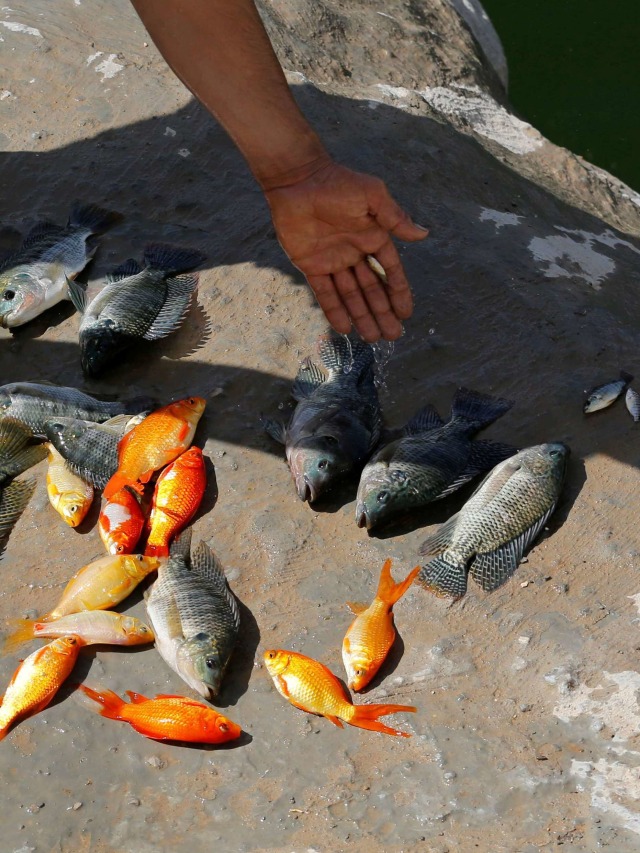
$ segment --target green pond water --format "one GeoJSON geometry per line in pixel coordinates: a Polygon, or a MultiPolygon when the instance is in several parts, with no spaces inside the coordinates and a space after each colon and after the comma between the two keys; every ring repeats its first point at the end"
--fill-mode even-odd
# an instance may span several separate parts
{"type": "Polygon", "coordinates": [[[518,112],[553,142],[608,170],[636,190],[640,192],[640,3],[636,0],[613,0],[609,3],[590,0],[530,0],[526,4],[508,0],[481,0],[502,41],[509,68],[509,94],[511,102],[518,112]]]}

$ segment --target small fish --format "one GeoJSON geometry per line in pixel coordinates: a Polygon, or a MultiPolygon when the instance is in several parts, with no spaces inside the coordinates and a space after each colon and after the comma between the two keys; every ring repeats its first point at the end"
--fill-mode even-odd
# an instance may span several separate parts
{"type": "Polygon", "coordinates": [[[83,521],[87,514],[93,501],[94,491],[93,487],[69,469],[64,459],[53,446],[48,444],[48,468],[46,478],[48,496],[52,506],[69,526],[76,527],[83,521]]]}
{"type": "Polygon", "coordinates": [[[319,355],[329,375],[324,375],[309,358],[303,363],[293,384],[292,395],[298,403],[287,426],[272,420],[264,419],[264,427],[271,437],[285,445],[287,459],[300,499],[312,503],[349,475],[359,473],[380,438],[382,426],[381,411],[374,379],[375,358],[373,347],[365,342],[331,333],[320,338],[318,345],[319,355]]]}
{"type": "Polygon", "coordinates": [[[144,340],[151,341],[163,338],[178,329],[184,320],[198,282],[198,274],[178,275],[202,263],[205,256],[197,251],[160,244],[148,245],[144,252],[144,268],[131,258],[107,276],[105,285],[90,302],[87,298],[85,288],[73,281],[68,282],[70,298],[82,316],[79,332],[82,369],[86,376],[93,377],[100,375],[116,356],[138,341],[144,340]]]}
{"type": "Polygon", "coordinates": [[[124,435],[118,446],[118,469],[104,488],[104,496],[107,500],[124,486],[130,486],[141,494],[144,490],[144,484],[149,481],[153,473],[173,461],[190,446],[198,423],[205,409],[206,401],[199,397],[190,397],[170,404],[154,411],[139,424],[124,435]]]}
{"type": "Polygon", "coordinates": [[[202,449],[193,445],[162,471],[156,483],[148,525],[149,535],[144,553],[153,556],[168,556],[170,543],[174,537],[189,524],[201,503],[206,485],[206,473],[202,449]]]}
{"type": "Polygon", "coordinates": [[[419,411],[405,426],[402,436],[380,448],[367,463],[361,475],[356,502],[356,524],[369,530],[402,517],[452,493],[478,475],[487,471],[515,452],[515,448],[495,442],[472,440],[475,435],[510,409],[513,402],[461,388],[455,392],[449,421],[444,424],[433,407],[427,406],[419,411]]]}
{"type": "Polygon", "coordinates": [[[215,710],[197,701],[181,696],[159,694],[152,700],[132,691],[126,691],[132,702],[127,703],[110,690],[90,688],[84,685],[78,685],[90,703],[102,716],[127,722],[138,732],[149,738],[162,741],[175,741],[217,744],[223,743],[239,738],[243,730],[239,726],[215,710]]]}
{"type": "Polygon", "coordinates": [[[342,684],[330,670],[321,663],[296,652],[281,650],[269,650],[264,653],[264,661],[278,691],[285,698],[298,708],[304,711],[326,717],[337,726],[343,728],[342,721],[357,727],[385,733],[393,736],[410,737],[410,734],[392,728],[380,722],[378,717],[401,712],[415,712],[416,708],[412,706],[389,704],[371,704],[355,706],[351,702],[342,684]]]}
{"type": "Polygon", "coordinates": [[[0,487],[32,466],[43,460],[47,455],[47,449],[45,445],[35,440],[30,429],[20,422],[10,417],[0,418],[0,487]]]}
{"type": "Polygon", "coordinates": [[[470,572],[475,581],[487,592],[493,591],[505,582],[515,571],[524,554],[532,545],[557,505],[565,477],[569,448],[561,443],[548,443],[527,448],[499,464],[487,477],[463,507],[422,544],[419,554],[440,554],[420,571],[417,582],[438,595],[459,598],[465,594],[467,586],[467,565],[471,562],[470,572]]]}
{"type": "Polygon", "coordinates": [[[10,651],[33,638],[51,638],[69,636],[75,636],[82,640],[85,645],[101,644],[130,646],[154,642],[153,630],[138,618],[107,610],[88,610],[61,617],[54,621],[20,620],[17,628],[5,641],[4,652],[10,651]]]}
{"type": "Polygon", "coordinates": [[[107,610],[123,601],[149,573],[157,569],[161,561],[157,558],[144,556],[140,554],[106,556],[89,563],[78,571],[67,584],[59,602],[53,610],[43,617],[40,621],[55,621],[63,616],[87,610],[107,610]]]}
{"type": "Polygon", "coordinates": [[[132,416],[128,415],[118,415],[100,424],[85,420],[62,417],[45,421],[43,425],[43,432],[49,441],[65,459],[72,470],[96,488],[103,489],[118,468],[118,444],[125,433],[143,420],[146,414],[132,416]]]}
{"type": "Polygon", "coordinates": [[[61,637],[30,654],[17,668],[1,702],[0,711],[0,740],[5,737],[13,723],[37,713],[45,708],[52,700],[63,683],[70,674],[76,661],[83,642],[76,637],[61,637]]]}
{"type": "Polygon", "coordinates": [[[343,662],[348,676],[348,688],[358,691],[362,690],[373,678],[380,668],[393,644],[396,636],[392,611],[393,606],[409,588],[421,567],[417,565],[401,583],[395,583],[390,573],[391,561],[389,558],[383,565],[376,597],[369,607],[351,605],[351,609],[358,614],[346,633],[342,647],[343,662]]]}
{"type": "Polygon", "coordinates": [[[583,407],[584,413],[590,413],[598,411],[611,405],[625,390],[634,377],[621,369],[620,374],[620,379],[611,381],[595,388],[589,392],[583,407]]]}
{"type": "Polygon", "coordinates": [[[145,594],[147,612],[156,637],[156,648],[167,663],[187,684],[207,699],[212,699],[218,694],[223,676],[238,637],[240,622],[240,615],[237,602],[227,583],[223,568],[208,546],[202,541],[190,556],[191,528],[187,528],[172,544],[170,557],[160,565],[157,579],[145,594]]]}
{"type": "Polygon", "coordinates": [[[88,421],[102,422],[124,413],[136,414],[149,407],[152,402],[149,398],[142,397],[124,402],[106,402],[98,400],[72,387],[59,386],[46,382],[15,382],[0,386],[0,418],[11,417],[29,427],[34,434],[44,435],[44,425],[48,420],[65,417],[77,418],[88,421]]]}
{"type": "Polygon", "coordinates": [[[34,492],[36,487],[36,482],[32,477],[12,481],[0,489],[0,554],[4,551],[8,538],[34,492]]]}
{"type": "Polygon", "coordinates": [[[145,520],[138,498],[129,488],[125,487],[113,495],[102,508],[98,522],[99,534],[109,554],[132,554],[141,536],[145,520]]]}
{"type": "Polygon", "coordinates": [[[627,409],[635,422],[640,422],[640,395],[634,388],[628,387],[626,393],[625,398],[625,402],[627,409]]]}

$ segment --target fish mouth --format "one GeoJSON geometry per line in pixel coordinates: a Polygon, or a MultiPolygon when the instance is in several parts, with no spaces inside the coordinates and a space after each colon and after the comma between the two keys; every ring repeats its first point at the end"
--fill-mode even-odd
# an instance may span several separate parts
{"type": "Polygon", "coordinates": [[[366,506],[363,504],[358,504],[356,508],[356,523],[359,528],[365,528],[368,530],[372,527],[371,521],[367,512],[366,506]]]}
{"type": "Polygon", "coordinates": [[[316,491],[312,484],[309,481],[306,475],[298,475],[296,478],[296,488],[300,499],[304,502],[312,503],[316,498],[316,491]]]}

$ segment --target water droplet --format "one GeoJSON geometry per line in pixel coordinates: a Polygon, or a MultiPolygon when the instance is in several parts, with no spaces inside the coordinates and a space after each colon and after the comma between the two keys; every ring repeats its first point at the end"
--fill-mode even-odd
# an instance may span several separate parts
{"type": "Polygon", "coordinates": [[[353,368],[354,362],[352,343],[348,335],[344,334],[342,336],[345,340],[347,345],[348,357],[344,364],[343,368],[343,372],[347,374],[351,372],[353,368]]]}

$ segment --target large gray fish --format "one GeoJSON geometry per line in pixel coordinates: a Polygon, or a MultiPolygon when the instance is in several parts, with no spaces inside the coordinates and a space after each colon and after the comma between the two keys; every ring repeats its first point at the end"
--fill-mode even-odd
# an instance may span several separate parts
{"type": "Polygon", "coordinates": [[[145,409],[153,408],[154,404],[152,400],[143,397],[121,402],[107,402],[98,400],[72,387],[59,386],[46,382],[15,382],[0,386],[0,418],[11,417],[25,424],[36,434],[44,434],[44,425],[46,421],[60,417],[70,417],[99,423],[120,414],[135,414],[145,409]]]}
{"type": "Polygon", "coordinates": [[[461,388],[454,395],[450,419],[444,424],[434,407],[428,406],[419,411],[406,425],[401,436],[378,450],[366,465],[361,475],[356,504],[356,524],[369,529],[387,523],[452,493],[476,476],[489,470],[502,460],[516,452],[514,448],[504,444],[485,441],[473,441],[474,435],[510,409],[513,402],[461,388]]]}
{"type": "Polygon", "coordinates": [[[240,615],[237,602],[227,583],[224,571],[209,547],[202,541],[189,557],[192,528],[187,528],[171,546],[170,557],[159,566],[157,579],[145,595],[147,612],[156,637],[156,647],[169,666],[190,686],[205,698],[210,699],[216,696],[239,633],[240,615]]]}
{"type": "Polygon", "coordinates": [[[22,423],[11,418],[2,418],[0,422],[0,487],[13,478],[47,457],[47,449],[43,443],[35,440],[30,429],[22,423]]]}
{"type": "Polygon", "coordinates": [[[565,477],[569,448],[561,443],[546,443],[525,449],[499,464],[487,477],[465,505],[422,544],[419,554],[440,554],[422,569],[416,581],[439,595],[461,598],[467,590],[467,567],[471,560],[470,573],[485,591],[492,591],[501,585],[513,574],[524,554],[531,546],[557,505],[565,477]]]}
{"type": "Polygon", "coordinates": [[[331,334],[322,337],[318,343],[319,355],[329,375],[324,375],[309,358],[303,363],[294,382],[291,394],[298,403],[287,426],[270,420],[264,422],[265,429],[275,439],[285,444],[287,458],[300,500],[313,502],[347,475],[359,472],[380,438],[382,422],[377,390],[374,381],[374,353],[370,344],[331,334]]]}
{"type": "Polygon", "coordinates": [[[46,421],[43,426],[44,434],[58,452],[62,455],[70,469],[96,488],[103,489],[118,468],[118,445],[123,435],[144,418],[144,414],[132,416],[128,415],[119,415],[101,424],[74,418],[59,418],[46,421]]]}
{"type": "Polygon", "coordinates": [[[75,203],[72,209],[67,226],[61,226],[48,222],[38,223],[26,237],[20,249],[5,260],[0,269],[0,323],[3,327],[12,328],[26,323],[62,300],[70,298],[66,283],[80,273],[95,253],[97,246],[93,236],[101,233],[121,218],[119,214],[113,213],[91,204],[75,203]]]}
{"type": "Polygon", "coordinates": [[[35,478],[29,477],[22,479],[17,479],[0,488],[0,554],[4,551],[9,536],[15,524],[26,507],[36,487],[35,478]]]}
{"type": "Polygon", "coordinates": [[[588,395],[583,407],[584,413],[590,413],[598,411],[611,405],[627,388],[634,377],[621,369],[619,379],[610,381],[591,390],[588,395]]]}
{"type": "Polygon", "coordinates": [[[202,263],[205,256],[198,251],[154,243],[144,250],[144,268],[131,258],[107,276],[105,285],[89,303],[85,288],[71,280],[68,284],[70,297],[74,305],[82,315],[79,332],[82,368],[86,376],[97,376],[123,351],[140,340],[152,341],[163,338],[179,328],[185,318],[198,282],[198,274],[178,275],[202,263]]]}

